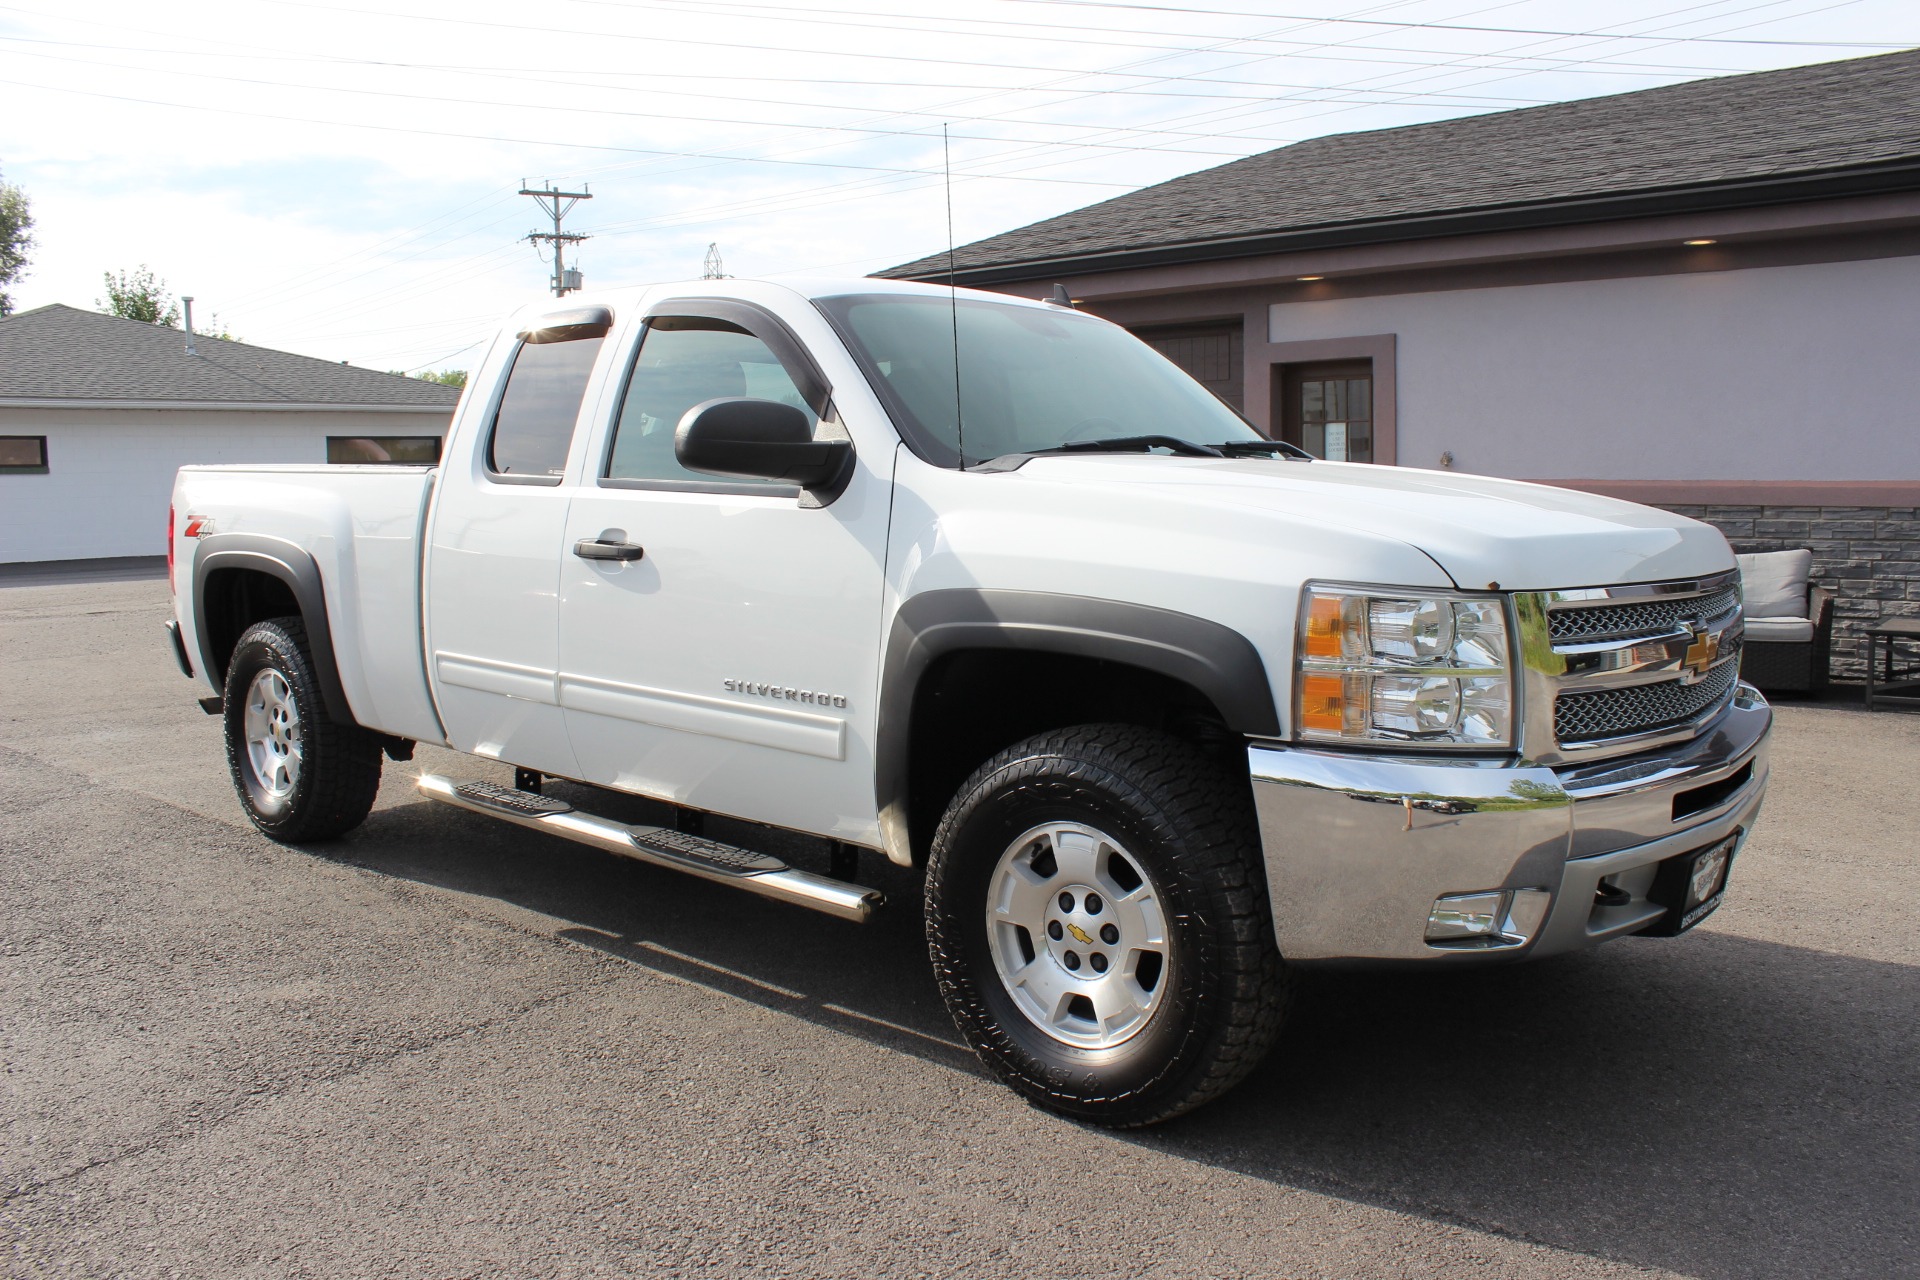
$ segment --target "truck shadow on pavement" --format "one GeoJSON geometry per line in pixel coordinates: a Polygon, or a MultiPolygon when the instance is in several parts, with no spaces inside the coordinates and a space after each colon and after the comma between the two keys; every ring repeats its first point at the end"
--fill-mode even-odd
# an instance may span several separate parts
{"type": "MultiPolygon", "coordinates": [[[[1149,1131],[1105,1136],[1261,1179],[1616,1261],[1706,1277],[1888,1275],[1920,1254],[1913,1210],[1919,1166],[1920,970],[1743,938],[1707,927],[1682,940],[1623,940],[1600,952],[1527,965],[1436,974],[1318,973],[1302,975],[1280,1050],[1233,1095],[1189,1117],[1149,1131]]],[[[334,856],[375,872],[495,899],[566,922],[555,933],[573,944],[955,1069],[982,1073],[946,1018],[925,961],[917,876],[863,857],[863,881],[885,890],[890,904],[863,928],[458,812],[417,803],[379,811],[334,856]]],[[[648,802],[555,788],[612,817],[661,821],[648,802]]],[[[798,844],[764,846],[798,864],[824,869],[798,844]]],[[[737,827],[712,833],[746,843],[737,827]]]]}

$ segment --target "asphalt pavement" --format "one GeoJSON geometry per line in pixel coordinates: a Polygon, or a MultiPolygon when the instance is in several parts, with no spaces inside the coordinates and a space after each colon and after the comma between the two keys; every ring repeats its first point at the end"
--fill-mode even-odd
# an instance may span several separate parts
{"type": "Polygon", "coordinates": [[[1204,1277],[1920,1276],[1920,858],[1920,716],[1811,705],[1780,706],[1772,794],[1721,910],[1692,934],[1492,971],[1308,976],[1278,1053],[1237,1092],[1192,1117],[1133,1135],[1084,1128],[1030,1108],[988,1079],[958,1043],[926,969],[914,877],[865,862],[892,902],[873,924],[854,926],[417,800],[406,780],[418,769],[506,781],[500,767],[433,749],[388,770],[377,812],[347,840],[303,850],[274,845],[248,827],[230,790],[218,730],[162,645],[166,584],[138,566],[98,577],[0,576],[0,1270],[14,1276],[459,1277],[473,1276],[1204,1277]]]}

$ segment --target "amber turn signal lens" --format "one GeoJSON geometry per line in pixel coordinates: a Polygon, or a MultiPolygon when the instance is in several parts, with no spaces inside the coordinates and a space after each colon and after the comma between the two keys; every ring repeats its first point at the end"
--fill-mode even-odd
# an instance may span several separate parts
{"type": "Polygon", "coordinates": [[[1305,652],[1308,657],[1339,658],[1342,654],[1342,598],[1334,596],[1315,595],[1310,598],[1309,612],[1305,641],[1305,652]]]}
{"type": "Polygon", "coordinates": [[[1302,728],[1338,732],[1343,729],[1345,700],[1344,687],[1345,681],[1341,675],[1306,675],[1302,682],[1300,720],[1302,728]]]}

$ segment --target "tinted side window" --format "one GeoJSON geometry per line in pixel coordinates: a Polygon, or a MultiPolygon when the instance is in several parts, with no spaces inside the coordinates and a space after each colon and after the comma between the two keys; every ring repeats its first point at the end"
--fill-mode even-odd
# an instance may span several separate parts
{"type": "Polygon", "coordinates": [[[488,467],[498,475],[556,477],[562,474],[587,380],[604,339],[598,336],[571,341],[522,344],[514,359],[494,423],[488,454],[488,467]]]}
{"type": "Polygon", "coordinates": [[[674,432],[688,409],[709,399],[743,396],[780,401],[802,409],[817,427],[817,418],[778,359],[765,343],[740,326],[722,320],[700,317],[656,317],[650,320],[631,372],[605,474],[610,479],[688,481],[748,485],[776,483],[693,472],[681,467],[673,452],[674,432]]]}

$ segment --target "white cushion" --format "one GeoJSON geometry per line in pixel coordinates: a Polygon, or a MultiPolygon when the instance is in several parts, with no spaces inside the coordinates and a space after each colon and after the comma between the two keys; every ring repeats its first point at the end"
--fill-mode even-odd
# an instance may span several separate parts
{"type": "Polygon", "coordinates": [[[1749,620],[1760,618],[1805,618],[1809,611],[1809,582],[1812,565],[1812,551],[1804,549],[1738,555],[1737,559],[1743,582],[1744,612],[1749,620]]]}
{"type": "Polygon", "coordinates": [[[1749,642],[1768,642],[1803,643],[1810,642],[1814,636],[1814,624],[1810,619],[1775,617],[1771,618],[1748,618],[1745,623],[1745,639],[1749,642]]]}

